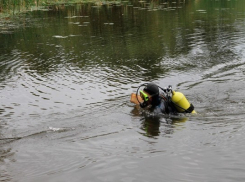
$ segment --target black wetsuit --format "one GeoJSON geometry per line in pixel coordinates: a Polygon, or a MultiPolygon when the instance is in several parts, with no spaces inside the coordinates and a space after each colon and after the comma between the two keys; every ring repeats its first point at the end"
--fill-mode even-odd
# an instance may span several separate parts
{"type": "Polygon", "coordinates": [[[158,113],[170,114],[174,114],[178,113],[172,102],[167,100],[165,97],[159,96],[160,97],[156,98],[152,104],[152,108],[153,112],[158,113]]]}

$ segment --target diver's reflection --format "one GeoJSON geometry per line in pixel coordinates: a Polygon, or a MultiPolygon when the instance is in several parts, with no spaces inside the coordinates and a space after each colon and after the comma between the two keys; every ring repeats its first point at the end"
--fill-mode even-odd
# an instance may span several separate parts
{"type": "Polygon", "coordinates": [[[183,116],[174,116],[170,117],[169,115],[159,115],[153,114],[152,112],[140,109],[140,107],[139,106],[135,106],[133,110],[130,112],[134,115],[132,116],[136,116],[140,117],[141,124],[140,128],[143,132],[141,134],[148,137],[153,137],[161,135],[168,135],[173,134],[176,127],[180,126],[179,122],[180,123],[184,122],[188,120],[188,118],[183,116]]]}
{"type": "Polygon", "coordinates": [[[149,137],[155,136],[159,136],[160,132],[159,127],[160,129],[160,118],[158,117],[148,116],[144,116],[141,120],[141,130],[145,131],[144,132],[143,134],[149,137]]]}

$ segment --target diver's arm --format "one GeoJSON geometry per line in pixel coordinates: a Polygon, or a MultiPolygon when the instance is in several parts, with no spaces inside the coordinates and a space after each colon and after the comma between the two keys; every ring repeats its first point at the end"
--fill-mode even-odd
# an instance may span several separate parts
{"type": "Polygon", "coordinates": [[[139,101],[142,103],[143,101],[141,97],[139,96],[141,95],[137,95],[138,99],[137,100],[136,95],[137,94],[133,93],[132,92],[130,102],[135,103],[133,104],[139,105],[140,104],[139,101]]]}

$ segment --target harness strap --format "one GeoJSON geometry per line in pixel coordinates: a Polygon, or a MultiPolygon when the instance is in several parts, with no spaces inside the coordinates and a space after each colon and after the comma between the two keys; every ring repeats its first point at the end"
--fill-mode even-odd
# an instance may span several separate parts
{"type": "Polygon", "coordinates": [[[187,113],[192,113],[193,109],[194,111],[194,107],[191,103],[189,108],[184,111],[187,113]]]}

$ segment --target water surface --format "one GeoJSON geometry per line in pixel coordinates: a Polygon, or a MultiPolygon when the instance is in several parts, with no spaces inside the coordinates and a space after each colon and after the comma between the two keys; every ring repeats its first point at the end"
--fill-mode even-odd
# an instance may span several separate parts
{"type": "Polygon", "coordinates": [[[163,1],[128,1],[94,4],[90,3],[55,6],[22,14],[17,20],[1,23],[0,32],[0,181],[142,181],[245,181],[244,156],[245,146],[243,141],[245,126],[244,120],[245,44],[245,4],[242,0],[218,1],[163,1]],[[194,106],[198,114],[194,116],[176,117],[162,115],[155,116],[136,107],[129,101],[130,94],[135,91],[140,84],[152,81],[163,87],[170,85],[176,90],[183,92],[194,106]]]}

